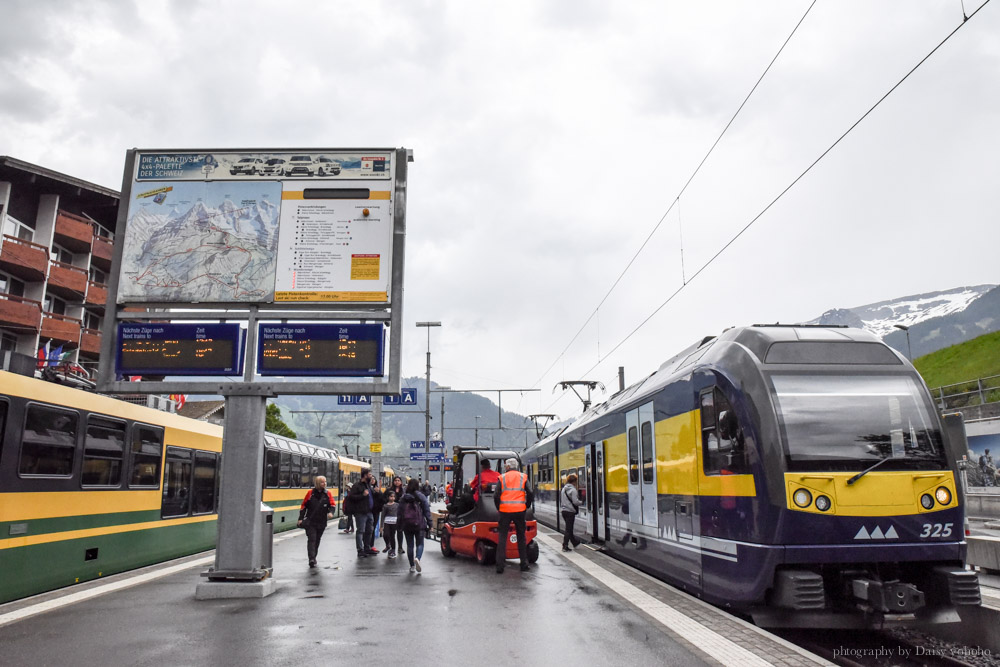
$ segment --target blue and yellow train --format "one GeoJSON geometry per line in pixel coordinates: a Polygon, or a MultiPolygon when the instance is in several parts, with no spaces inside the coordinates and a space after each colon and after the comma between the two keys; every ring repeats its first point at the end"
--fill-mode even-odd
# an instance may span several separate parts
{"type": "Polygon", "coordinates": [[[758,624],[775,627],[868,627],[895,621],[957,621],[956,606],[980,604],[977,574],[965,570],[964,514],[953,453],[924,383],[907,360],[872,335],[856,329],[797,326],[750,326],[707,338],[667,361],[656,372],[591,409],[566,428],[530,447],[523,457],[536,489],[535,514],[539,520],[561,529],[557,494],[568,473],[578,473],[584,505],[575,525],[580,536],[601,544],[606,552],[713,603],[750,615],[758,624]]]}
{"type": "MultiPolygon", "coordinates": [[[[218,480],[222,448],[222,427],[32,378],[0,371],[0,603],[213,548],[217,533],[218,480]]],[[[273,507],[275,531],[294,528],[301,500],[316,475],[324,475],[337,499],[369,464],[293,439],[266,433],[262,500],[273,507]]],[[[383,478],[393,472],[386,467],[383,478]]]]}

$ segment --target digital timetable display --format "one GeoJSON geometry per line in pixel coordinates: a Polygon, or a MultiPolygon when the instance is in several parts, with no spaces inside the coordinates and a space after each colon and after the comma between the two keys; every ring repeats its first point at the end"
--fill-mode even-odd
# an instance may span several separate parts
{"type": "Polygon", "coordinates": [[[258,331],[257,373],[263,376],[283,375],[289,376],[383,376],[385,327],[381,324],[260,324],[258,331]]]}
{"type": "Polygon", "coordinates": [[[242,336],[239,324],[192,324],[142,323],[142,324],[118,324],[116,351],[116,373],[123,375],[185,375],[202,376],[219,375],[242,375],[241,344],[242,336]]]}

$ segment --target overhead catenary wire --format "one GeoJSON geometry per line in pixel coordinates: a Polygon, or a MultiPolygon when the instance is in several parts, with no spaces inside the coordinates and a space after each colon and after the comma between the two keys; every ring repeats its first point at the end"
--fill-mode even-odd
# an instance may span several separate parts
{"type": "MultiPolygon", "coordinates": [[[[734,243],[838,145],[879,106],[963,27],[992,0],[986,0],[950,32],[852,124],[828,147],[742,228],[731,238],[685,282],[671,294],[618,343],[601,359],[582,374],[588,375],[613,354],[675,298],[734,243]]],[[[549,405],[549,409],[559,400],[560,396],[549,405]]]]}
{"type": "Polygon", "coordinates": [[[673,201],[656,223],[643,242],[600,301],[569,342],[552,363],[531,386],[537,386],[566,353],[605,303],[673,209],[679,202],[680,198],[706,162],[770,70],[818,0],[813,1],[790,33],[737,109],[680,190],[673,201]]]}
{"type": "Polygon", "coordinates": [[[720,249],[693,274],[689,280],[678,288],[637,326],[610,350],[603,359],[586,371],[584,375],[592,371],[625,343],[719,257],[822,160],[925,62],[955,34],[964,26],[967,20],[975,16],[991,0],[986,0],[970,16],[953,30],[915,65],[811,163],[720,249]]]}

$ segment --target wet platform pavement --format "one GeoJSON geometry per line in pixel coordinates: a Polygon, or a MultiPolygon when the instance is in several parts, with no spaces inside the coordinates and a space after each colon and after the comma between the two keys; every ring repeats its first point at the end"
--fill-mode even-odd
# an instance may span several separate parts
{"type": "Polygon", "coordinates": [[[277,536],[274,549],[276,592],[265,599],[195,600],[195,589],[212,558],[201,555],[0,606],[0,662],[5,665],[287,665],[403,662],[408,665],[499,664],[676,665],[814,665],[826,662],[587,548],[568,554],[559,551],[558,536],[542,529],[539,561],[526,573],[512,560],[502,575],[465,557],[443,558],[437,542],[426,541],[422,574],[410,573],[405,556],[390,561],[385,554],[358,560],[352,535],[339,534],[332,523],[321,543],[318,568],[307,567],[305,534],[297,530],[277,536]]]}

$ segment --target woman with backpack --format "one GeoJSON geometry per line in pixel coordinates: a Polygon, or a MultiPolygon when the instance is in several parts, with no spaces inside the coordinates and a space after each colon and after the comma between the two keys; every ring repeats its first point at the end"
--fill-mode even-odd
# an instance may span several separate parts
{"type": "Polygon", "coordinates": [[[561,512],[564,522],[564,538],[562,548],[564,552],[570,551],[569,545],[571,541],[574,547],[578,547],[581,541],[574,535],[574,524],[581,502],[576,485],[579,477],[575,474],[571,474],[567,477],[566,482],[561,491],[560,506],[561,512]]]}
{"type": "Polygon", "coordinates": [[[427,498],[419,489],[419,482],[415,479],[410,479],[406,486],[406,490],[399,502],[398,517],[398,524],[402,529],[406,543],[406,553],[410,566],[410,572],[422,572],[420,558],[423,554],[424,540],[424,533],[431,524],[430,506],[427,498]]]}

